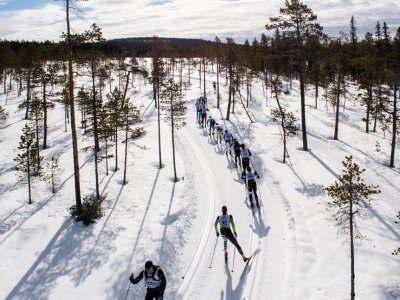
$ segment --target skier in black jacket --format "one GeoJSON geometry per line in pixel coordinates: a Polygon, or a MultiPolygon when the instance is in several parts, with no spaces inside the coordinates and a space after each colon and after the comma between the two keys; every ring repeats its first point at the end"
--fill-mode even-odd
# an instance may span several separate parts
{"type": "Polygon", "coordinates": [[[155,299],[158,300],[162,300],[166,286],[166,278],[161,268],[157,265],[153,265],[152,261],[147,261],[145,264],[145,268],[135,279],[133,272],[129,278],[132,284],[136,284],[145,278],[147,290],[145,300],[151,300],[155,299]]]}

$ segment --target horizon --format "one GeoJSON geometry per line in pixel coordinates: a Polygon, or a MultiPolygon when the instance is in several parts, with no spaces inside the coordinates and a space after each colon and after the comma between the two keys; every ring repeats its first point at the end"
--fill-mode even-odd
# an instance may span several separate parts
{"type": "MultiPolygon", "coordinates": [[[[105,0],[92,0],[85,2],[72,2],[77,5],[78,16],[71,14],[71,27],[76,32],[82,32],[88,29],[92,23],[96,23],[102,30],[104,38],[108,40],[127,38],[159,36],[166,38],[179,38],[212,40],[217,36],[223,41],[228,37],[232,38],[241,45],[247,38],[250,42],[255,38],[259,39],[262,33],[269,33],[264,29],[270,17],[279,16],[279,8],[284,7],[284,1],[274,1],[270,3],[258,0],[207,0],[200,3],[193,1],[188,6],[188,1],[180,0],[122,0],[117,4],[110,4],[105,0]]],[[[60,41],[60,35],[65,29],[65,10],[63,1],[51,0],[24,1],[20,0],[0,0],[0,24],[3,29],[0,39],[34,41],[60,41]]],[[[324,27],[324,32],[333,37],[338,36],[341,31],[348,33],[351,16],[355,17],[358,37],[362,38],[366,32],[374,33],[376,22],[386,22],[389,28],[389,33],[393,36],[400,25],[400,5],[396,4],[389,0],[373,3],[363,0],[330,0],[324,3],[315,0],[304,2],[318,17],[317,21],[324,27]]]]}

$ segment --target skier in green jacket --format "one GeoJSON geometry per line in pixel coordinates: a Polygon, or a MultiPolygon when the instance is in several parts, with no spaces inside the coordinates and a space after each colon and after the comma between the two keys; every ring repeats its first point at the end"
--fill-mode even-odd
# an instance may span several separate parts
{"type": "Polygon", "coordinates": [[[220,233],[224,241],[224,252],[226,259],[228,254],[227,251],[227,240],[231,241],[233,245],[235,245],[243,259],[246,262],[249,258],[245,256],[242,249],[238,243],[236,238],[237,236],[235,225],[232,215],[228,214],[227,213],[227,208],[226,206],[222,206],[222,215],[218,216],[214,224],[216,232],[217,237],[218,237],[220,233]],[[218,223],[220,228],[218,232],[218,223]],[[231,226],[232,226],[233,232],[233,234],[231,230],[231,226]]]}

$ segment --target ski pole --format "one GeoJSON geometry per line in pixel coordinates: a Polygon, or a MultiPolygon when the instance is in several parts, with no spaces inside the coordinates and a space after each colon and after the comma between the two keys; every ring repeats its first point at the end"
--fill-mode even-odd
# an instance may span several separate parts
{"type": "Polygon", "coordinates": [[[234,249],[233,259],[231,272],[234,272],[234,266],[235,260],[236,246],[234,249]]]}
{"type": "Polygon", "coordinates": [[[209,267],[210,269],[212,266],[212,264],[216,248],[218,240],[218,236],[217,236],[213,252],[211,260],[209,267]]]}
{"type": "Polygon", "coordinates": [[[125,300],[126,300],[128,295],[131,284],[131,281],[128,286],[127,292],[125,298],[125,300]]]}

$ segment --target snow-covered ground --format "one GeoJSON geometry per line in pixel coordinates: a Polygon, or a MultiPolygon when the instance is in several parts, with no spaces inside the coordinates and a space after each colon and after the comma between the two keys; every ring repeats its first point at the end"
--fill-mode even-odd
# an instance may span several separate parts
{"type": "MultiPolygon", "coordinates": [[[[266,99],[260,82],[255,81],[249,109],[255,123],[250,123],[242,105],[238,101],[229,122],[225,120],[227,100],[226,88],[221,85],[222,97],[221,109],[216,109],[216,96],[211,88],[216,75],[210,71],[207,76],[207,90],[209,113],[252,151],[252,162],[260,176],[258,183],[262,204],[259,211],[250,208],[239,172],[223,150],[195,121],[194,102],[200,95],[198,73],[192,73],[192,85],[185,96],[188,101],[187,126],[177,132],[177,168],[180,181],[174,184],[170,128],[167,123],[162,123],[162,157],[164,168],[158,169],[157,112],[152,102],[150,85],[135,80],[137,94],[131,93],[131,101],[141,109],[146,136],[135,143],[147,147],[143,149],[131,145],[128,157],[128,184],[122,187],[123,169],[113,172],[114,161],[110,161],[110,174],[105,176],[105,163],[100,164],[101,191],[108,194],[104,203],[105,216],[89,227],[71,220],[68,209],[75,203],[70,130],[64,132],[64,111],[60,105],[49,113],[49,149],[41,151],[45,157],[58,156],[63,169],[59,191],[53,196],[45,183],[33,183],[33,205],[27,205],[27,186],[17,180],[14,169],[20,134],[25,123],[23,111],[17,111],[17,106],[24,99],[11,92],[8,96],[0,94],[0,104],[11,114],[7,126],[0,130],[1,147],[0,168],[0,299],[126,299],[144,299],[145,284],[130,285],[128,279],[132,272],[136,275],[143,269],[145,261],[150,259],[164,269],[168,282],[164,299],[247,299],[347,299],[350,293],[350,262],[347,236],[340,235],[323,203],[330,200],[322,188],[337,180],[345,156],[351,154],[355,162],[366,169],[364,177],[367,184],[378,184],[382,190],[363,218],[356,219],[360,230],[369,239],[357,243],[355,254],[356,281],[356,298],[361,299],[400,299],[400,257],[391,255],[392,251],[400,245],[400,226],[395,223],[395,217],[400,207],[400,157],[397,150],[395,170],[388,167],[390,139],[379,133],[364,134],[364,109],[349,99],[340,116],[339,141],[333,140],[334,110],[325,106],[325,100],[321,97],[318,109],[312,108],[314,101],[312,90],[307,93],[307,122],[309,151],[302,151],[301,135],[289,140],[289,156],[287,164],[282,164],[283,145],[279,128],[270,115],[270,109],[276,106],[269,92],[266,99]],[[229,270],[224,270],[222,239],[216,239],[213,223],[225,204],[237,225],[238,240],[246,255],[257,251],[242,279],[239,279],[245,263],[229,243],[229,270]],[[377,141],[380,145],[380,152],[376,151],[377,141]]],[[[94,192],[94,158],[88,153],[80,152],[82,190],[85,195],[94,192]]],[[[283,101],[299,118],[300,111],[298,82],[294,81],[293,90],[283,101]]],[[[80,149],[87,142],[79,141],[80,149]]],[[[120,146],[120,159],[124,149],[120,146]]]]}

